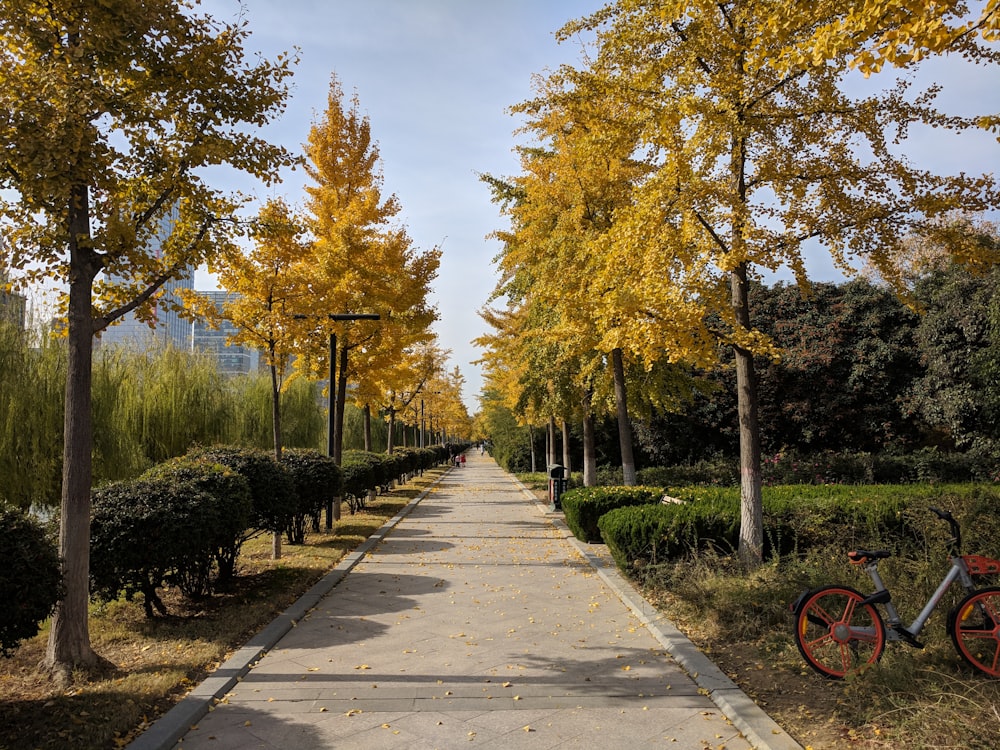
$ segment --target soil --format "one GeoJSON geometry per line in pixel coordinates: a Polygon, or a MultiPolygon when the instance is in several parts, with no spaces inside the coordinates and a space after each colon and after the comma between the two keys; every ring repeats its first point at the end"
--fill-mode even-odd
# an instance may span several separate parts
{"type": "Polygon", "coordinates": [[[836,709],[841,697],[836,682],[830,682],[811,672],[797,673],[765,661],[762,657],[762,646],[758,644],[738,643],[710,647],[705,643],[699,643],[698,635],[687,632],[688,637],[703,650],[707,651],[714,662],[759,706],[777,723],[804,747],[828,750],[856,749],[871,746],[856,730],[845,725],[836,719],[836,709]]]}

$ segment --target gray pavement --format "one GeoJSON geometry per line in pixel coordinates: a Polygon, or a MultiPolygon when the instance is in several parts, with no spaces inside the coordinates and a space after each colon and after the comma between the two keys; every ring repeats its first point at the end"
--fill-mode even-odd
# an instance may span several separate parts
{"type": "Polygon", "coordinates": [[[490,459],[471,451],[466,468],[455,468],[327,576],[321,583],[128,747],[132,750],[211,750],[356,748],[421,750],[425,748],[706,748],[791,750],[800,747],[615,573],[599,546],[582,545],[570,536],[558,513],[551,513],[490,459]]]}

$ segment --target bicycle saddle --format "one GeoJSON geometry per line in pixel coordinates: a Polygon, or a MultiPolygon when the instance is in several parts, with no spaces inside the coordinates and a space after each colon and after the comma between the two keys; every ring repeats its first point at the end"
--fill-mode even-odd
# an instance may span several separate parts
{"type": "Polygon", "coordinates": [[[854,550],[847,553],[851,564],[866,564],[874,560],[883,559],[887,558],[891,556],[891,552],[886,550],[854,550]]]}

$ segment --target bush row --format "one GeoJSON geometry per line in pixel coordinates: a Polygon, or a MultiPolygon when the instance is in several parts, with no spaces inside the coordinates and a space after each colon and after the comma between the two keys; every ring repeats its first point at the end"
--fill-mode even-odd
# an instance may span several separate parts
{"type": "Polygon", "coordinates": [[[41,524],[22,511],[0,505],[0,538],[4,539],[0,547],[0,601],[3,605],[0,609],[0,656],[7,656],[25,639],[33,637],[38,631],[40,623],[50,615],[61,593],[61,574],[57,548],[53,541],[47,536],[41,524]]]}
{"type": "MultiPolygon", "coordinates": [[[[841,451],[823,451],[805,454],[794,451],[786,451],[763,457],[761,467],[763,484],[767,486],[805,484],[885,484],[991,482],[1000,477],[1000,468],[993,456],[978,456],[972,453],[951,453],[932,448],[923,448],[904,455],[841,451]]],[[[740,471],[737,459],[719,457],[704,460],[688,465],[643,468],[638,473],[638,482],[652,486],[684,486],[688,485],[727,486],[739,484],[740,471]]],[[[600,484],[617,484],[621,482],[621,468],[610,467],[599,472],[598,479],[600,484]]]]}
{"type": "Polygon", "coordinates": [[[284,533],[290,543],[303,543],[309,518],[317,519],[329,500],[345,492],[367,494],[380,484],[434,464],[441,452],[430,450],[413,455],[387,456],[348,451],[342,468],[316,450],[286,449],[280,464],[267,451],[222,446],[197,450],[158,466],[137,479],[108,485],[93,492],[91,559],[92,590],[97,598],[111,601],[122,595],[129,599],[141,592],[147,616],[167,611],[156,591],[164,585],[177,586],[189,599],[203,597],[233,577],[242,544],[258,533],[284,533]]]}
{"type": "Polygon", "coordinates": [[[357,450],[344,451],[341,462],[344,475],[343,494],[352,514],[364,508],[369,497],[379,490],[388,490],[394,481],[404,481],[407,477],[416,475],[448,459],[449,454],[447,446],[435,446],[426,448],[410,448],[398,449],[392,454],[382,454],[357,450]]]}
{"type": "Polygon", "coordinates": [[[569,490],[560,497],[567,525],[577,538],[588,543],[601,541],[601,534],[598,525],[599,518],[614,508],[651,504],[659,502],[664,493],[661,488],[641,486],[616,486],[612,487],[582,487],[569,490]]]}
{"type": "MultiPolygon", "coordinates": [[[[177,586],[188,598],[199,598],[210,594],[214,587],[232,580],[243,542],[261,532],[285,533],[290,543],[304,542],[307,518],[317,517],[331,498],[347,491],[363,498],[370,491],[448,460],[448,447],[404,450],[390,456],[349,451],[344,472],[327,456],[311,450],[286,449],[280,464],[266,451],[221,446],[194,451],[156,466],[137,479],[109,484],[92,492],[91,550],[90,565],[92,593],[96,599],[108,601],[141,594],[147,616],[166,613],[166,606],[156,591],[165,584],[177,586]]],[[[34,636],[61,596],[61,574],[57,547],[40,522],[23,511],[0,505],[0,600],[7,604],[0,609],[0,655],[9,655],[23,640],[34,636]]]]}
{"type": "MultiPolygon", "coordinates": [[[[822,487],[802,485],[765,488],[763,499],[765,554],[770,556],[803,553],[810,549],[832,546],[845,549],[855,546],[878,545],[903,554],[926,547],[928,535],[941,535],[941,527],[926,510],[929,505],[966,509],[973,522],[966,535],[968,550],[980,543],[987,550],[997,544],[994,537],[1000,494],[996,487],[979,485],[943,486],[834,486],[822,487]]],[[[740,524],[739,488],[690,487],[669,492],[685,502],[617,508],[603,515],[598,522],[599,530],[618,566],[625,570],[678,558],[708,548],[728,554],[737,548],[740,524]]]]}

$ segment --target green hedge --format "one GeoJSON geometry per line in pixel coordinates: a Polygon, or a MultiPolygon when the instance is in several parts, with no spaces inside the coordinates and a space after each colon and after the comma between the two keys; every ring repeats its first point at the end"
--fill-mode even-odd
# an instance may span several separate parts
{"type": "Polygon", "coordinates": [[[144,609],[148,617],[152,617],[154,608],[163,615],[168,611],[156,591],[164,584],[178,585],[189,597],[207,594],[216,538],[213,525],[218,521],[214,497],[188,483],[179,483],[167,478],[156,478],[117,482],[95,491],[92,498],[91,545],[90,570],[94,595],[101,600],[114,601],[122,592],[130,601],[136,593],[142,593],[144,609]]]}
{"type": "Polygon", "coordinates": [[[382,481],[385,470],[383,458],[384,454],[380,454],[358,450],[349,450],[342,453],[341,468],[343,472],[343,491],[351,513],[354,514],[365,506],[369,492],[374,491],[382,485],[382,481]]]}
{"type": "Polygon", "coordinates": [[[318,518],[322,511],[333,498],[341,494],[343,485],[343,473],[332,458],[316,450],[306,449],[285,449],[282,453],[282,464],[289,473],[295,489],[296,499],[295,509],[290,522],[286,528],[288,542],[292,544],[303,544],[305,539],[307,518],[318,518]]]}
{"type": "Polygon", "coordinates": [[[163,463],[147,471],[141,478],[187,484],[206,495],[210,499],[211,507],[206,510],[211,528],[213,555],[217,568],[217,581],[227,583],[235,577],[235,567],[242,545],[249,535],[253,513],[253,502],[248,482],[243,476],[222,464],[191,456],[182,456],[163,463]]]}
{"type": "Polygon", "coordinates": [[[40,524],[22,511],[0,505],[0,578],[0,643],[0,655],[7,656],[23,641],[37,634],[41,622],[47,618],[54,608],[61,594],[61,572],[57,548],[53,541],[47,537],[40,524]]]}
{"type": "MultiPolygon", "coordinates": [[[[926,547],[929,536],[941,537],[945,528],[927,512],[927,506],[935,504],[945,508],[964,508],[975,521],[967,530],[968,550],[974,543],[990,545],[990,538],[980,530],[999,528],[1000,492],[993,486],[964,485],[944,486],[912,485],[871,486],[825,486],[801,485],[763,488],[765,555],[786,555],[829,546],[847,549],[856,546],[881,546],[903,554],[926,547]]],[[[621,508],[610,511],[598,521],[599,530],[617,564],[625,571],[639,565],[660,563],[709,548],[729,554],[738,546],[740,510],[739,488],[691,487],[669,490],[669,494],[685,501],[681,504],[657,505],[621,508]]]]}
{"type": "MultiPolygon", "coordinates": [[[[902,455],[844,451],[822,451],[806,453],[786,451],[764,456],[761,463],[762,481],[765,486],[850,484],[883,485],[930,483],[991,482],[1000,474],[997,459],[988,454],[946,452],[930,447],[902,455]]],[[[740,483],[739,459],[728,457],[712,457],[693,464],[639,469],[638,478],[639,484],[667,486],[734,486],[740,483]]],[[[621,467],[601,467],[598,477],[599,484],[616,484],[621,482],[621,467]]]]}
{"type": "Polygon", "coordinates": [[[249,526],[260,531],[283,533],[290,523],[296,511],[297,502],[293,480],[286,469],[274,459],[272,454],[264,450],[224,446],[217,446],[212,448],[198,449],[189,453],[191,457],[226,466],[245,478],[250,488],[253,508],[249,526]]]}
{"type": "Polygon", "coordinates": [[[664,493],[661,488],[640,486],[617,486],[615,487],[591,487],[571,489],[561,496],[561,503],[565,516],[565,520],[570,529],[577,538],[585,542],[599,542],[603,540],[598,525],[598,520],[606,513],[615,508],[659,503],[664,493]]]}

